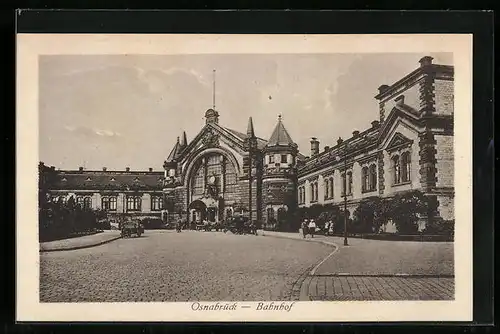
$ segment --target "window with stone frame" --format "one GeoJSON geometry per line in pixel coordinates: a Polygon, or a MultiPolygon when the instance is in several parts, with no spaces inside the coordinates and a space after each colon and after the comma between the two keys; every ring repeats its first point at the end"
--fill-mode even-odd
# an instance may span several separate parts
{"type": "Polygon", "coordinates": [[[133,195],[129,195],[126,199],[127,207],[127,211],[141,211],[142,202],[142,198],[141,196],[133,195]]]}
{"type": "Polygon", "coordinates": [[[377,189],[377,168],[376,164],[371,164],[369,168],[369,188],[372,192],[373,191],[377,189]]]}
{"type": "Polygon", "coordinates": [[[347,195],[352,195],[352,188],[353,184],[352,173],[350,170],[348,173],[347,171],[347,195]]]}
{"type": "Polygon", "coordinates": [[[287,163],[287,156],[286,154],[282,154],[281,157],[281,163],[287,163]]]}
{"type": "Polygon", "coordinates": [[[314,202],[315,201],[314,197],[315,199],[314,195],[315,197],[315,188],[314,183],[311,183],[310,186],[311,198],[311,202],[314,202]]]}
{"type": "Polygon", "coordinates": [[[318,184],[319,183],[315,182],[315,201],[318,201],[318,184]]]}
{"type": "Polygon", "coordinates": [[[341,183],[342,181],[341,188],[341,195],[344,196],[346,195],[346,176],[345,172],[341,174],[341,183]]]}
{"type": "Polygon", "coordinates": [[[115,196],[103,196],[101,199],[101,207],[103,210],[110,211],[116,211],[117,209],[117,197],[115,196]]]}
{"type": "Polygon", "coordinates": [[[401,166],[400,159],[399,155],[396,155],[392,157],[392,161],[393,177],[393,183],[396,185],[401,183],[401,166]]]}
{"type": "Polygon", "coordinates": [[[163,196],[159,195],[152,195],[151,198],[151,210],[154,211],[161,211],[163,208],[163,196]]]}
{"type": "Polygon", "coordinates": [[[410,151],[409,153],[408,151],[401,154],[401,182],[409,182],[411,179],[411,160],[410,151]]]}
{"type": "Polygon", "coordinates": [[[330,177],[329,180],[330,180],[329,185],[330,189],[329,191],[329,195],[330,197],[328,198],[333,198],[334,196],[334,181],[333,177],[330,177]]]}
{"type": "Polygon", "coordinates": [[[270,155],[269,156],[269,164],[273,164],[275,161],[275,159],[273,158],[275,158],[273,154],[272,154],[270,155]]]}
{"type": "Polygon", "coordinates": [[[327,199],[329,198],[329,191],[330,187],[329,186],[329,182],[330,182],[328,178],[327,177],[324,181],[324,198],[327,199]]]}
{"type": "Polygon", "coordinates": [[[77,196],[76,200],[77,206],[78,204],[81,208],[88,209],[92,208],[92,201],[91,196],[77,196]]]}
{"type": "Polygon", "coordinates": [[[274,220],[274,209],[272,208],[268,208],[267,211],[267,218],[268,222],[274,220]]]}
{"type": "Polygon", "coordinates": [[[369,179],[369,170],[367,166],[364,166],[361,171],[362,177],[362,192],[366,192],[370,190],[369,179]]]}

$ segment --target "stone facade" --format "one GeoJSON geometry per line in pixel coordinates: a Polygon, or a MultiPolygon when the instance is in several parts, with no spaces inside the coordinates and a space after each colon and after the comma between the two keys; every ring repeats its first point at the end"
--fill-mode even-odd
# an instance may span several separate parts
{"type": "Polygon", "coordinates": [[[344,200],[342,183],[346,182],[347,194],[347,205],[351,214],[363,198],[374,196],[387,197],[413,190],[420,190],[437,203],[437,210],[424,218],[426,222],[436,217],[446,220],[454,220],[454,193],[453,120],[453,67],[433,64],[431,56],[420,59],[420,67],[392,85],[383,85],[379,87],[379,94],[375,97],[379,102],[380,119],[372,123],[372,127],[360,133],[356,131],[351,138],[345,140],[339,139],[336,146],[330,147],[320,154],[311,156],[298,171],[299,206],[307,207],[317,203],[343,204],[344,200]],[[326,175],[333,175],[333,193],[323,196],[329,183],[324,181],[326,175]],[[347,170],[347,182],[342,178],[347,170]],[[315,199],[314,192],[319,192],[315,199]],[[317,183],[318,189],[313,189],[317,183]],[[300,194],[305,193],[305,197],[300,194]]]}
{"type": "Polygon", "coordinates": [[[90,197],[92,208],[101,208],[106,198],[116,198],[112,213],[161,216],[168,221],[222,220],[238,213],[266,223],[280,224],[291,210],[316,204],[343,204],[346,192],[347,205],[351,215],[362,199],[375,196],[389,197],[401,192],[420,190],[437,202],[437,209],[426,220],[438,216],[446,220],[454,219],[453,92],[453,67],[433,64],[431,56],[420,59],[419,67],[392,85],[381,85],[376,98],[379,105],[380,118],[372,122],[372,126],[364,131],[354,131],[351,137],[320,150],[320,140],[312,137],[309,158],[302,155],[286,130],[280,116],[272,135],[267,140],[255,137],[252,119],[248,122],[246,134],[219,125],[219,112],[210,108],[205,114],[206,124],[189,143],[185,132],[179,137],[164,163],[164,172],[131,172],[128,168],[124,171],[58,171],[44,166],[40,186],[53,195],[90,197]],[[132,196],[140,202],[139,209],[130,210],[132,196]],[[156,203],[159,195],[162,199],[161,204],[156,203]]]}

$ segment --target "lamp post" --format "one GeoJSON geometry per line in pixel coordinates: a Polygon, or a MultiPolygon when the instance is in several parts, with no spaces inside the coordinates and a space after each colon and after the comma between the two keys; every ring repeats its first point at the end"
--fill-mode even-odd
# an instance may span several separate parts
{"type": "MultiPolygon", "coordinates": [[[[348,220],[347,211],[347,147],[345,143],[342,152],[344,162],[344,183],[343,181],[344,193],[344,242],[344,246],[348,246],[347,227],[348,220]]],[[[337,156],[337,161],[339,161],[343,158],[339,156],[337,156]]],[[[341,144],[342,140],[339,136],[338,143],[341,144]]]]}

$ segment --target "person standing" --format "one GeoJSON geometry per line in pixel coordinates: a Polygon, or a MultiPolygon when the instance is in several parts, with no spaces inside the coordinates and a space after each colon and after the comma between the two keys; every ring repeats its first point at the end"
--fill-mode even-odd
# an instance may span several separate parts
{"type": "Polygon", "coordinates": [[[316,229],[316,225],[313,219],[311,219],[308,225],[308,230],[310,235],[311,233],[311,238],[314,238],[314,234],[316,229]]]}
{"type": "Polygon", "coordinates": [[[308,220],[306,219],[304,219],[301,224],[302,234],[303,234],[303,238],[306,238],[308,225],[308,220]]]}

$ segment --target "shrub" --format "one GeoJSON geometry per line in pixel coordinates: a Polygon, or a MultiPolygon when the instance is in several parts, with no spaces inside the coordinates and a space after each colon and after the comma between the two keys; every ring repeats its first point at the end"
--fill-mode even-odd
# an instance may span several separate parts
{"type": "Polygon", "coordinates": [[[453,237],[454,235],[455,221],[453,220],[431,220],[426,226],[423,232],[424,234],[429,235],[440,235],[449,236],[453,237]]]}
{"type": "Polygon", "coordinates": [[[388,213],[394,223],[399,234],[414,234],[418,232],[418,218],[429,213],[428,201],[424,194],[419,191],[412,191],[401,194],[396,194],[390,201],[388,213]]]}

